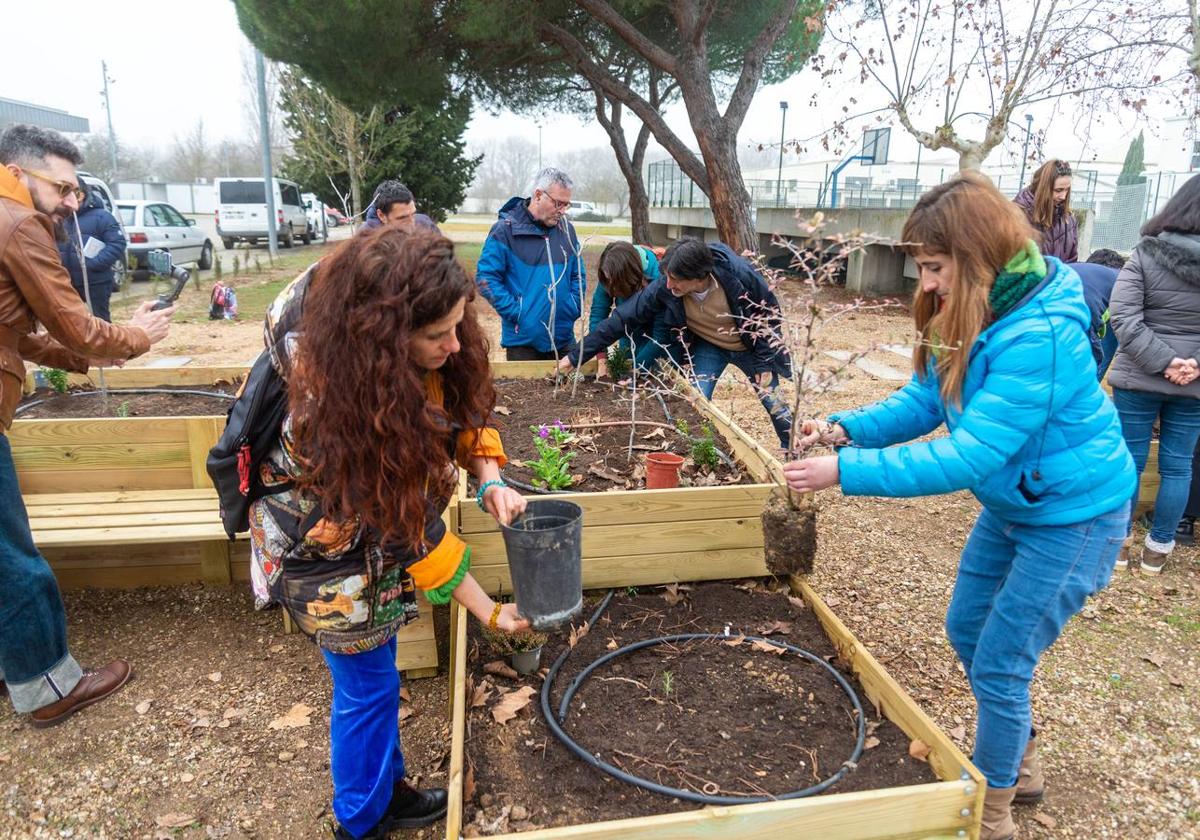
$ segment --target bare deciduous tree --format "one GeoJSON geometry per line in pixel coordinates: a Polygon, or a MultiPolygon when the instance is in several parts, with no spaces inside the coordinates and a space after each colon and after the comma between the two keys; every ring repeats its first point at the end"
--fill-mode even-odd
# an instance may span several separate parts
{"type": "Polygon", "coordinates": [[[996,0],[874,0],[867,13],[843,3],[843,12],[829,21],[828,38],[841,48],[817,60],[827,76],[844,68],[857,70],[863,82],[873,81],[887,94],[890,108],[904,129],[930,150],[951,149],[959,153],[960,169],[978,169],[989,153],[1007,138],[1014,115],[1035,104],[1073,96],[1091,110],[1143,109],[1149,92],[1164,89],[1182,97],[1187,88],[1185,63],[1173,60],[1183,39],[1184,17],[1160,15],[1152,3],[1130,3],[1125,0],[1029,0],[1020,4],[996,0]]]}

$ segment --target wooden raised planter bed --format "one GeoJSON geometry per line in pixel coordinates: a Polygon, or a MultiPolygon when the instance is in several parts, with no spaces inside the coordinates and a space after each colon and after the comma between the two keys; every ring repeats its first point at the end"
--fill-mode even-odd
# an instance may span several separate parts
{"type": "MultiPolygon", "coordinates": [[[[721,838],[755,839],[804,836],[841,840],[977,837],[985,785],[981,774],[921,710],[803,580],[793,576],[790,587],[814,612],[831,641],[865,688],[867,698],[910,737],[930,745],[929,762],[940,783],[745,805],[710,807],[677,813],[499,835],[534,840],[569,838],[573,840],[721,838]]],[[[775,486],[770,477],[781,469],[777,461],[711,404],[701,399],[698,405],[728,446],[760,483],[734,486],[563,494],[583,508],[583,586],[592,589],[762,576],[767,574],[762,552],[761,509],[775,486]]],[[[451,605],[450,690],[452,741],[446,838],[458,840],[463,827],[468,614],[456,604],[451,605]]],[[[450,519],[457,533],[472,546],[473,572],[485,589],[494,594],[512,592],[503,543],[495,523],[466,496],[464,483],[450,519]]],[[[535,378],[551,372],[547,363],[494,363],[495,378],[535,378]]]]}
{"type": "MultiPolygon", "coordinates": [[[[775,484],[771,477],[781,469],[777,461],[712,404],[700,399],[697,405],[735,457],[743,463],[757,483],[711,487],[693,487],[664,490],[634,490],[556,494],[555,498],[574,502],[583,508],[583,585],[592,588],[755,576],[767,574],[763,559],[760,513],[775,484]]],[[[457,534],[472,547],[472,572],[489,594],[511,593],[512,589],[502,537],[494,518],[480,510],[467,490],[464,475],[457,504],[451,506],[451,521],[457,534]]],[[[554,366],[547,362],[492,362],[495,379],[539,378],[548,375],[554,366]]]]}

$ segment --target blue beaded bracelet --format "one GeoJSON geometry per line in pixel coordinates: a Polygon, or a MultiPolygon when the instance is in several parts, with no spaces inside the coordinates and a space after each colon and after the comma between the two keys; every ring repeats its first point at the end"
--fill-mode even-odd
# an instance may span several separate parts
{"type": "Polygon", "coordinates": [[[503,480],[497,479],[484,482],[480,487],[477,493],[476,500],[477,504],[481,511],[486,511],[483,502],[486,491],[492,486],[505,487],[509,486],[503,480]]]}

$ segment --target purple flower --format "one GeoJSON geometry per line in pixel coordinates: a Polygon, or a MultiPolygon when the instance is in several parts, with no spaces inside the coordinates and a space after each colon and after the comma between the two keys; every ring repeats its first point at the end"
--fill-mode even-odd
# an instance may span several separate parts
{"type": "Polygon", "coordinates": [[[556,430],[560,432],[565,431],[564,426],[561,420],[556,420],[553,425],[556,430]]]}
{"type": "Polygon", "coordinates": [[[550,433],[548,428],[545,424],[538,426],[537,432],[538,436],[543,439],[547,439],[550,433]]]}

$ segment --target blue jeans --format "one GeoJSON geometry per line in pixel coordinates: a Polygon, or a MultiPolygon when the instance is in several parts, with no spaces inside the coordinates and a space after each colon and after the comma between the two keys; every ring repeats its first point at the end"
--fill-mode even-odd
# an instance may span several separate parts
{"type": "Polygon", "coordinates": [[[779,383],[779,374],[773,373],[768,389],[760,389],[754,382],[755,357],[751,351],[731,351],[720,348],[700,338],[695,338],[690,349],[694,380],[704,396],[711,399],[718,380],[728,365],[733,364],[749,378],[760,401],[768,413],[782,448],[788,449],[792,419],[789,407],[774,395],[779,383]]]}
{"type": "Polygon", "coordinates": [[[1031,729],[1029,686],[1041,654],[1057,639],[1068,620],[1082,608],[1087,597],[1101,590],[1110,580],[1128,521],[1128,507],[1123,507],[1080,524],[1064,526],[1027,526],[1008,522],[983,509],[961,555],[956,584],[946,618],[946,632],[967,674],[976,699],[978,720],[973,761],[991,786],[1005,788],[1014,785],[1031,729]]]}
{"type": "Polygon", "coordinates": [[[1105,333],[1101,340],[1101,346],[1102,358],[1098,366],[1098,379],[1102,381],[1119,347],[1117,337],[1111,325],[1108,325],[1105,333]]]}
{"type": "Polygon", "coordinates": [[[396,668],[397,643],[394,637],[386,644],[362,653],[342,654],[321,650],[333,681],[333,698],[330,724],[331,744],[331,770],[334,788],[333,809],[339,824],[354,837],[364,836],[381,821],[391,799],[394,785],[404,779],[405,769],[398,728],[400,676],[396,668]]]}
{"type": "Polygon", "coordinates": [[[65,611],[53,572],[35,547],[18,483],[8,438],[0,433],[0,593],[0,678],[6,681],[11,701],[16,711],[27,713],[59,700],[73,689],[83,674],[81,668],[68,652],[65,611]]]}
{"type": "MultiPolygon", "coordinates": [[[[1191,487],[1192,461],[1200,434],[1200,399],[1113,388],[1113,400],[1120,417],[1124,439],[1133,457],[1140,478],[1148,459],[1154,421],[1159,420],[1160,428],[1158,470],[1161,480],[1155,501],[1151,539],[1158,543],[1173,544],[1177,527],[1187,505],[1191,487]]],[[[1132,507],[1137,505],[1136,490],[1132,507]]]]}

